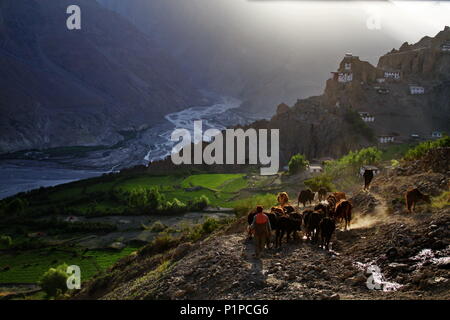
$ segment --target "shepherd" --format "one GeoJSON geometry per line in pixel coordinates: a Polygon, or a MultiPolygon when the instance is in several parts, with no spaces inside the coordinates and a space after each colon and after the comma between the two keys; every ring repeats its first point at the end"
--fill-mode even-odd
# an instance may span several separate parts
{"type": "Polygon", "coordinates": [[[363,176],[364,178],[364,190],[368,190],[371,182],[374,176],[373,170],[369,169],[365,169],[363,176]]]}
{"type": "Polygon", "coordinates": [[[256,214],[251,225],[251,229],[254,231],[255,245],[255,258],[259,259],[263,250],[265,246],[269,241],[271,236],[271,227],[270,222],[268,216],[264,214],[262,206],[256,206],[256,214]]]}

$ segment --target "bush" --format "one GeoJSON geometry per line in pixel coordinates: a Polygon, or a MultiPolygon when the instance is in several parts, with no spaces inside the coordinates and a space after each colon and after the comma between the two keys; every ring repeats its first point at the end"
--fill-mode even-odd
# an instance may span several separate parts
{"type": "Polygon", "coordinates": [[[320,188],[324,188],[329,192],[337,190],[335,186],[332,182],[332,177],[328,175],[324,174],[320,175],[304,181],[304,184],[314,192],[317,192],[320,188]]]}
{"type": "Polygon", "coordinates": [[[225,220],[220,220],[208,217],[203,223],[196,226],[192,228],[188,236],[189,240],[196,241],[209,234],[220,228],[222,226],[230,222],[228,221],[230,220],[223,219],[225,220]]]}
{"type": "Polygon", "coordinates": [[[0,249],[6,249],[11,247],[13,243],[12,240],[13,239],[9,236],[3,235],[1,236],[0,237],[0,249]]]}
{"type": "Polygon", "coordinates": [[[8,203],[7,203],[4,209],[5,213],[8,214],[23,214],[26,209],[28,205],[28,203],[24,200],[18,197],[17,197],[13,199],[8,203]]]}
{"type": "Polygon", "coordinates": [[[123,190],[121,189],[113,191],[111,197],[114,200],[127,206],[131,208],[150,210],[161,210],[165,200],[157,188],[153,188],[149,189],[143,187],[139,187],[131,190],[123,190]]]}
{"type": "Polygon", "coordinates": [[[414,160],[422,157],[430,150],[435,148],[444,147],[450,147],[450,139],[449,135],[434,141],[426,141],[407,151],[404,157],[405,160],[414,160]]]}
{"type": "Polygon", "coordinates": [[[68,264],[62,264],[55,268],[51,268],[46,272],[45,272],[40,281],[39,284],[49,297],[54,297],[67,291],[67,281],[68,277],[67,270],[68,264]]]}
{"type": "Polygon", "coordinates": [[[298,172],[304,171],[309,164],[304,155],[299,154],[295,154],[297,155],[292,156],[288,164],[289,172],[290,174],[294,174],[298,172]]]}
{"type": "Polygon", "coordinates": [[[153,223],[149,229],[152,232],[161,232],[168,228],[166,227],[168,226],[164,225],[161,221],[157,221],[153,223]]]}
{"type": "Polygon", "coordinates": [[[440,209],[448,207],[450,207],[450,191],[445,191],[441,195],[432,198],[432,207],[440,209]]]}
{"type": "Polygon", "coordinates": [[[190,210],[197,211],[201,211],[205,209],[210,203],[209,199],[207,196],[203,195],[195,199],[194,200],[190,205],[190,210]]]}
{"type": "Polygon", "coordinates": [[[273,206],[277,205],[277,196],[273,194],[267,194],[263,195],[256,195],[250,198],[243,199],[236,202],[233,207],[235,211],[238,216],[246,215],[249,211],[255,209],[257,205],[260,205],[267,209],[273,206]]]}
{"type": "Polygon", "coordinates": [[[181,213],[186,212],[188,208],[186,204],[176,198],[175,197],[172,201],[168,201],[166,204],[165,209],[171,213],[181,213]]]}
{"type": "Polygon", "coordinates": [[[174,237],[169,234],[165,233],[161,233],[150,243],[139,250],[138,253],[139,256],[149,256],[157,254],[162,253],[177,246],[180,243],[180,239],[174,237]]]}
{"type": "Polygon", "coordinates": [[[345,114],[344,117],[345,121],[350,124],[355,132],[362,135],[363,136],[369,141],[375,141],[375,135],[373,131],[361,118],[361,117],[357,111],[352,109],[348,109],[345,114]]]}

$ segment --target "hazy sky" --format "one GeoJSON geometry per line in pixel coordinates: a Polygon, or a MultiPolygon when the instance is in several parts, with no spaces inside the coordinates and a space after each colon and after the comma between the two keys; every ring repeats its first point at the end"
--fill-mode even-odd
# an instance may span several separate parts
{"type": "Polygon", "coordinates": [[[220,91],[251,100],[257,105],[275,106],[282,101],[293,103],[296,99],[322,93],[326,80],[337,67],[345,53],[350,52],[375,65],[380,57],[395,48],[399,48],[404,42],[415,43],[425,36],[434,36],[450,23],[450,2],[390,1],[309,1],[257,0],[99,0],[125,15],[151,36],[160,40],[163,46],[181,62],[198,81],[220,91]]]}

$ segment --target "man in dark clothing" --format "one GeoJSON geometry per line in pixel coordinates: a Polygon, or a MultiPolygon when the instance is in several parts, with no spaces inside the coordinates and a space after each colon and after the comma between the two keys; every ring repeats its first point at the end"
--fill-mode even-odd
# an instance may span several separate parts
{"type": "Polygon", "coordinates": [[[368,190],[371,182],[374,176],[373,171],[374,170],[366,169],[365,170],[363,175],[365,184],[364,186],[364,190],[368,190]]]}
{"type": "Polygon", "coordinates": [[[263,213],[263,207],[257,205],[256,212],[257,212],[254,218],[250,228],[254,231],[255,243],[255,257],[260,258],[261,253],[264,247],[270,238],[271,234],[271,227],[269,219],[267,215],[263,213]]]}

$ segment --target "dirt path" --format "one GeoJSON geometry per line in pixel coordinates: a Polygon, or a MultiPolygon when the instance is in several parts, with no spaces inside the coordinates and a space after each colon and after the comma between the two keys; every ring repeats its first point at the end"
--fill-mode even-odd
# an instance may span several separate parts
{"type": "Polygon", "coordinates": [[[444,226],[436,230],[448,237],[448,214],[438,218],[430,216],[416,221],[407,217],[388,214],[387,202],[379,194],[372,194],[378,202],[372,215],[357,219],[348,232],[337,230],[332,240],[332,251],[326,251],[305,240],[301,239],[287,243],[285,238],[280,249],[265,249],[261,259],[254,259],[254,243],[246,238],[244,219],[198,243],[187,245],[183,248],[183,258],[176,260],[156,278],[153,270],[133,280],[123,283],[102,298],[107,299],[416,299],[421,297],[436,298],[449,297],[449,274],[447,269],[438,267],[432,261],[427,264],[419,265],[410,258],[423,249],[434,248],[432,253],[437,256],[447,254],[442,245],[435,236],[423,237],[435,223],[444,226]],[[367,272],[369,266],[374,266],[380,269],[383,283],[392,285],[397,291],[386,292],[369,287],[374,275],[367,272]],[[387,256],[395,250],[395,256],[387,256]]]}

